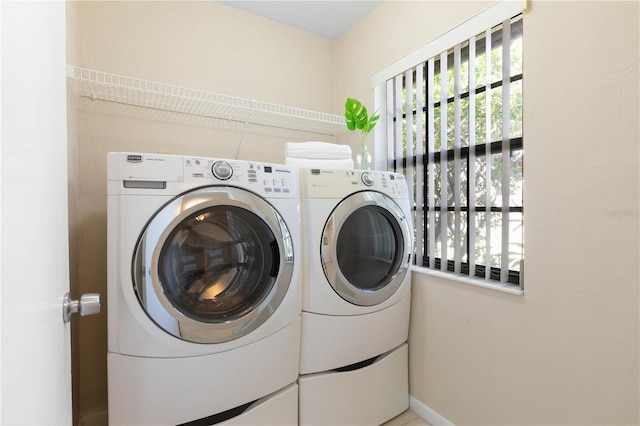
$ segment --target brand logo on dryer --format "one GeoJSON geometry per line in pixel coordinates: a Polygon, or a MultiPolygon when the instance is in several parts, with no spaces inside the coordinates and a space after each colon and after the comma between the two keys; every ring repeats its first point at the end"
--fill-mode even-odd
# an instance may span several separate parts
{"type": "Polygon", "coordinates": [[[127,155],[127,162],[138,163],[142,162],[143,161],[142,156],[143,155],[127,155]]]}

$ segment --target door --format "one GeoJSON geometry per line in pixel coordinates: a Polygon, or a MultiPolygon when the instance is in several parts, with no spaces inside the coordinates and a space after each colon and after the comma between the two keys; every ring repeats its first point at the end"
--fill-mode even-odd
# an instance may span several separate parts
{"type": "Polygon", "coordinates": [[[349,302],[361,306],[372,306],[383,302],[393,295],[400,286],[409,270],[410,263],[412,238],[408,219],[402,210],[392,199],[381,193],[373,191],[363,191],[351,195],[340,202],[333,211],[326,222],[321,239],[321,257],[323,269],[328,282],[340,297],[349,302]]]}
{"type": "Polygon", "coordinates": [[[1,386],[0,424],[71,425],[71,374],[69,325],[62,321],[62,299],[68,288],[67,173],[65,43],[65,2],[37,2],[1,1],[0,5],[1,79],[0,91],[1,103],[0,111],[1,145],[0,151],[1,248],[1,386]]]}
{"type": "Polygon", "coordinates": [[[136,245],[132,273],[136,295],[148,315],[165,331],[183,340],[199,343],[219,343],[236,339],[258,328],[277,310],[291,284],[294,256],[291,235],[283,219],[276,209],[262,198],[238,187],[212,186],[194,190],[177,197],[167,204],[149,221],[136,245]]]}

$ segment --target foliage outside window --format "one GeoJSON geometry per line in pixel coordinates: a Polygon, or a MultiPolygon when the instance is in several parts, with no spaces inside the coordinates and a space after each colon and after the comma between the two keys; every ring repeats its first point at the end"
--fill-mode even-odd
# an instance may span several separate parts
{"type": "Polygon", "coordinates": [[[522,97],[523,71],[522,67],[523,35],[522,15],[518,15],[450,49],[387,81],[387,101],[390,169],[405,173],[414,199],[415,259],[417,265],[514,285],[522,285],[524,251],[523,240],[523,154],[522,97]]]}

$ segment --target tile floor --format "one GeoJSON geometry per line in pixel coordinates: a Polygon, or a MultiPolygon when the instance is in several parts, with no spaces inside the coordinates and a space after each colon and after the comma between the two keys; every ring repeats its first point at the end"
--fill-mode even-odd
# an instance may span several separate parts
{"type": "Polygon", "coordinates": [[[429,426],[429,424],[423,419],[413,412],[408,410],[380,426],[429,426]]]}

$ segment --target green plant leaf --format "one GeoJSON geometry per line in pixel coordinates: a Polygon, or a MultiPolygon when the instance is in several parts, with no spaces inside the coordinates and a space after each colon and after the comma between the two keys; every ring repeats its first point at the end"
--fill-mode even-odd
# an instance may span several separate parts
{"type": "Polygon", "coordinates": [[[368,120],[365,130],[364,128],[363,130],[368,133],[369,132],[375,127],[380,116],[377,112],[368,120]]]}
{"type": "Polygon", "coordinates": [[[363,137],[375,127],[380,116],[377,111],[370,117],[368,116],[368,112],[365,106],[359,101],[353,98],[347,98],[345,105],[345,118],[348,129],[352,131],[357,129],[361,131],[363,135],[363,137]]]}
{"type": "Polygon", "coordinates": [[[353,130],[357,129],[361,130],[365,128],[368,122],[368,113],[366,107],[359,101],[355,99],[351,98],[347,98],[345,105],[345,118],[348,130],[353,130]]]}

